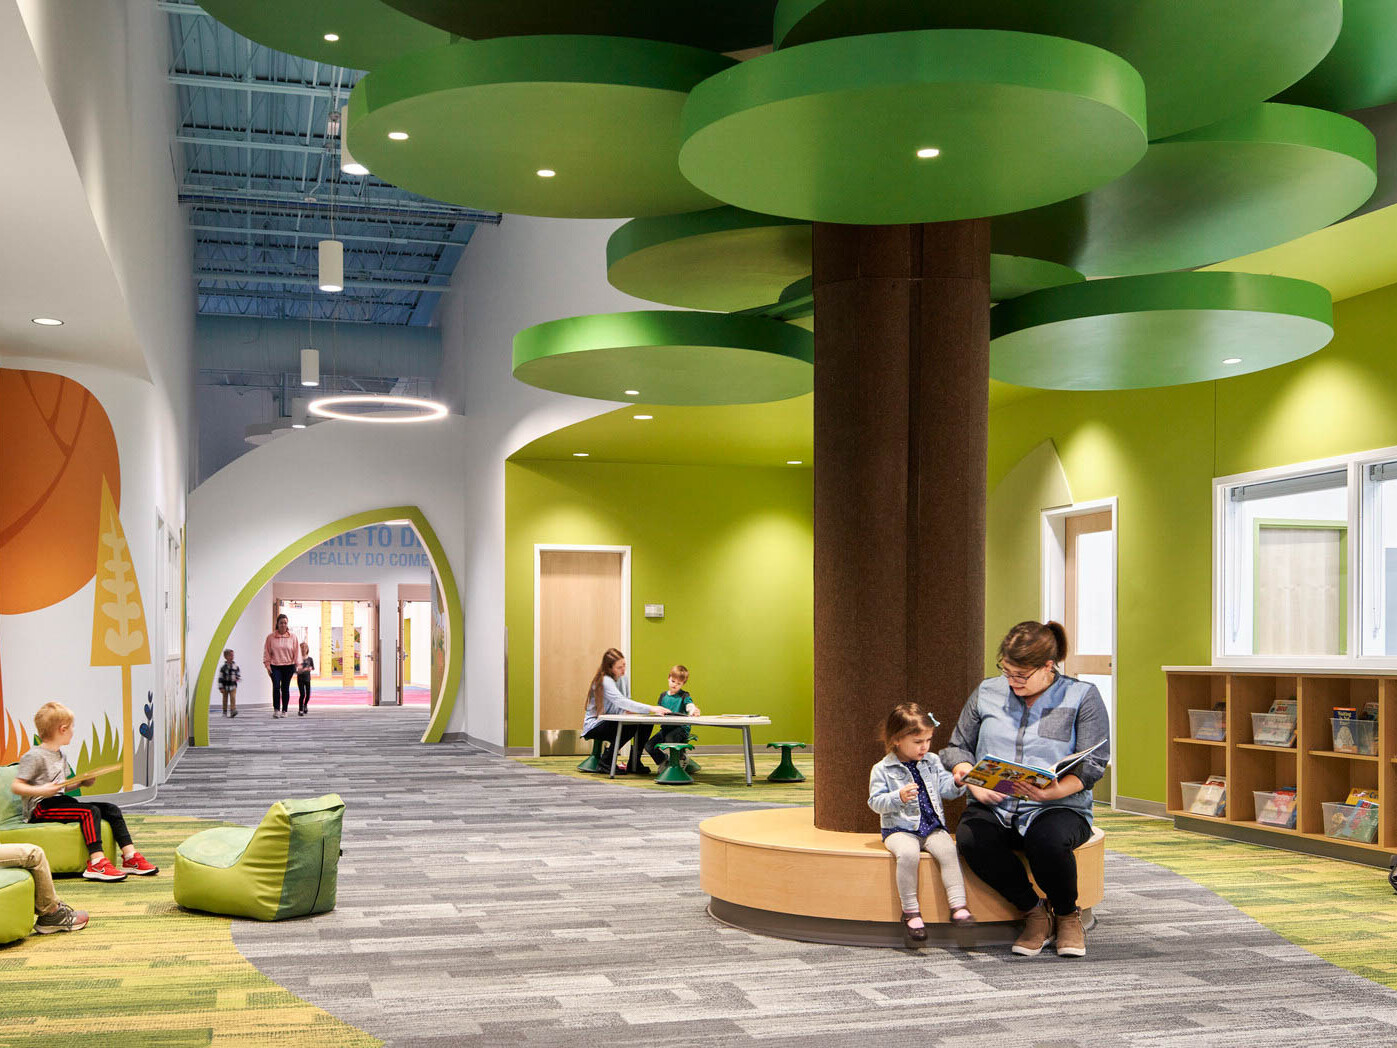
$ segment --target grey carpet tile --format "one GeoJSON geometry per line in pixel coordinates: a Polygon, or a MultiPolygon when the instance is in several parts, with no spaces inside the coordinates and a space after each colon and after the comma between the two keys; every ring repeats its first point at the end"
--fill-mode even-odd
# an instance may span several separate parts
{"type": "Polygon", "coordinates": [[[559,777],[459,744],[420,746],[425,714],[418,709],[315,710],[309,718],[242,717],[211,722],[212,748],[188,751],[156,802],[165,811],[254,824],[276,798],[338,792],[347,802],[337,910],[317,918],[273,924],[236,922],[234,942],[260,970],[305,999],[401,1048],[467,1045],[652,1048],[907,1046],[909,1035],[920,1048],[992,1041],[1030,1048],[1125,1048],[1380,1045],[1397,1044],[1397,995],[1284,941],[1212,893],[1153,864],[1107,852],[1108,891],[1084,960],[1013,958],[1006,949],[901,951],[822,946],[753,936],[712,921],[697,883],[697,822],[744,804],[559,777]]]}

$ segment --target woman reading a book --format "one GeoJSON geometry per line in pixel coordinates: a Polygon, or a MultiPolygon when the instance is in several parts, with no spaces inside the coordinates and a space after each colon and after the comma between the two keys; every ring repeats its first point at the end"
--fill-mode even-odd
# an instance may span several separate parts
{"type": "Polygon", "coordinates": [[[1000,644],[997,661],[1002,673],[983,681],[966,702],[947,747],[940,752],[942,762],[972,795],[956,831],[957,847],[975,874],[1024,913],[1025,929],[1011,949],[1017,955],[1035,957],[1055,938],[1059,956],[1085,956],[1085,936],[1077,901],[1077,869],[1074,851],[1091,837],[1092,786],[1100,779],[1109,760],[1109,720],[1097,687],[1062,674],[1058,668],[1069,651],[1066,633],[1060,623],[1028,621],[1014,625],[1000,644]],[[980,763],[1040,770],[994,791],[965,780],[980,763]],[[1016,853],[1023,851],[1035,880],[1048,897],[1041,900],[1016,853]]]}

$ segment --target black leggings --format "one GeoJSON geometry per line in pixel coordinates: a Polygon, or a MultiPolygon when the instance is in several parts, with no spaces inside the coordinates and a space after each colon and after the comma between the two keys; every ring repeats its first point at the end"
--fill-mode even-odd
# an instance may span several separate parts
{"type": "Polygon", "coordinates": [[[1017,853],[1022,850],[1027,859],[1035,881],[1045,894],[1054,912],[1060,914],[1073,912],[1077,905],[1077,868],[1074,850],[1090,838],[1091,828],[1085,816],[1068,809],[1050,809],[1036,814],[1022,838],[1014,829],[1002,825],[993,810],[972,801],[967,805],[956,832],[958,849],[972,871],[1009,902],[1024,911],[1038,904],[1038,897],[1017,853]]]}
{"type": "Polygon", "coordinates": [[[121,849],[133,843],[119,807],[109,802],[83,801],[65,795],[39,799],[30,818],[31,822],[77,822],[90,855],[103,850],[99,823],[104,819],[111,827],[116,842],[121,849]]]}
{"type": "MultiPolygon", "coordinates": [[[[627,743],[631,743],[631,752],[628,769],[638,771],[640,767],[640,754],[648,741],[653,727],[648,724],[622,724],[619,745],[623,748],[627,743]]],[[[600,721],[589,731],[583,734],[584,740],[593,741],[600,736],[607,744],[605,753],[609,754],[613,742],[616,738],[616,723],[607,721],[600,721]]],[[[610,757],[606,755],[605,759],[609,769],[610,757]]]]}
{"type": "Polygon", "coordinates": [[[286,712],[289,707],[289,699],[290,681],[295,672],[295,665],[280,665],[272,664],[270,668],[272,683],[272,694],[274,711],[286,712]]]}
{"type": "Polygon", "coordinates": [[[309,674],[303,674],[297,673],[297,681],[299,696],[298,700],[300,712],[304,713],[308,711],[311,689],[311,683],[309,674]]]}

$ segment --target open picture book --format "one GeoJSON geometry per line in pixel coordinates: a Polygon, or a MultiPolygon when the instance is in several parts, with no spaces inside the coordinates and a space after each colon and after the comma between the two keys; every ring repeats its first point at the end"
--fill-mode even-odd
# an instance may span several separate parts
{"type": "Polygon", "coordinates": [[[1093,746],[1063,758],[1047,769],[989,755],[981,758],[965,776],[963,782],[998,792],[1009,792],[1000,787],[1021,783],[1030,783],[1040,788],[1048,787],[1088,755],[1107,743],[1105,738],[1093,746]]]}

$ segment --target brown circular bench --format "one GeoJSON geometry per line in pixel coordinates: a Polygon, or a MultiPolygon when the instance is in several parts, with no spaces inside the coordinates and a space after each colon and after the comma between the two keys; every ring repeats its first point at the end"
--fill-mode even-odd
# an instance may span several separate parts
{"type": "MultiPolygon", "coordinates": [[[[815,828],[812,807],[734,812],[700,822],[700,886],[711,898],[710,912],[721,921],[749,930],[803,940],[868,945],[902,945],[900,900],[896,889],[894,860],[877,833],[846,833],[815,828]]],[[[922,854],[919,884],[920,909],[930,929],[945,924],[943,939],[980,944],[1013,941],[1020,916],[1017,910],[963,866],[968,904],[979,922],[969,929],[953,928],[938,872],[930,855],[922,854]]],[[[1092,921],[1089,909],[1100,903],[1104,893],[1104,832],[1095,828],[1090,839],[1077,850],[1079,902],[1089,927],[1092,921]]]]}

